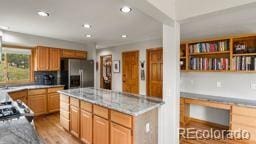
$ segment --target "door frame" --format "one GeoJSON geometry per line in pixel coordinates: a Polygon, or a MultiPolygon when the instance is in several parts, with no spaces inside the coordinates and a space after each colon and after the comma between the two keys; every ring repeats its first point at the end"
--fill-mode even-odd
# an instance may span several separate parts
{"type": "Polygon", "coordinates": [[[138,88],[138,94],[140,94],[140,60],[139,62],[140,58],[140,51],[138,50],[133,50],[129,51],[123,51],[122,54],[122,73],[121,71],[122,76],[121,74],[122,78],[121,82],[122,84],[122,92],[124,92],[123,87],[123,64],[124,60],[123,59],[123,55],[126,53],[130,53],[134,52],[138,53],[138,60],[137,58],[138,64],[138,78],[137,82],[138,88]]]}
{"type": "Polygon", "coordinates": [[[150,90],[149,85],[149,77],[150,79],[149,72],[150,74],[149,70],[150,71],[149,67],[150,69],[150,62],[149,64],[150,57],[149,59],[150,55],[151,50],[152,51],[164,49],[162,47],[158,47],[156,48],[150,48],[146,49],[146,95],[149,96],[149,88],[150,90]]]}
{"type": "MultiPolygon", "coordinates": [[[[111,62],[113,62],[112,58],[112,54],[108,54],[110,55],[101,55],[100,58],[100,88],[103,88],[103,75],[102,77],[103,71],[103,58],[106,56],[110,56],[111,58],[111,62]]],[[[111,76],[111,91],[112,89],[112,74],[111,76]]],[[[111,67],[111,74],[112,72],[112,65],[111,67]]]]}

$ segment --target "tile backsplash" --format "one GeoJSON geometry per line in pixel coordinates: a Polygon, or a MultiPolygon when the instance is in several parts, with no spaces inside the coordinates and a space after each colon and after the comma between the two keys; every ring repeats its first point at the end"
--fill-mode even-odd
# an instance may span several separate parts
{"type": "Polygon", "coordinates": [[[54,76],[53,85],[59,84],[58,83],[58,75],[57,71],[41,71],[39,72],[35,72],[34,74],[35,80],[35,84],[42,85],[46,84],[44,82],[44,75],[53,75],[54,76]]]}

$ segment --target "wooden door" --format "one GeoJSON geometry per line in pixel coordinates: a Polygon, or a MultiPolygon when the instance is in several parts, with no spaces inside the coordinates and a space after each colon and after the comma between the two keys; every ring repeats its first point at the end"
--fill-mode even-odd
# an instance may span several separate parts
{"type": "Polygon", "coordinates": [[[50,93],[52,94],[48,94],[48,112],[54,112],[59,111],[60,107],[60,97],[58,93],[50,93]]]}
{"type": "Polygon", "coordinates": [[[47,71],[49,68],[49,48],[45,47],[38,47],[36,48],[35,59],[36,57],[35,64],[35,70],[38,71],[47,71]]]}
{"type": "Polygon", "coordinates": [[[94,115],[93,122],[93,144],[109,144],[109,121],[104,119],[104,118],[99,117],[94,115]]]}
{"type": "Polygon", "coordinates": [[[51,48],[49,51],[49,60],[50,58],[49,65],[49,70],[54,71],[56,71],[60,70],[60,50],[56,48],[51,48]]]}
{"type": "Polygon", "coordinates": [[[139,92],[139,51],[134,51],[132,52],[126,52],[122,53],[122,80],[123,92],[126,92],[138,94],[139,92]]]}
{"type": "Polygon", "coordinates": [[[81,111],[80,117],[81,127],[81,135],[80,133],[81,141],[82,141],[87,144],[92,144],[92,123],[93,125],[92,120],[92,113],[82,110],[81,111]]]}
{"type": "Polygon", "coordinates": [[[163,52],[162,48],[158,48],[156,49],[151,49],[147,50],[147,95],[149,96],[153,96],[157,97],[162,98],[163,76],[163,52]]]}
{"type": "Polygon", "coordinates": [[[71,134],[72,134],[77,137],[79,137],[79,128],[80,130],[79,122],[80,118],[79,120],[79,108],[76,107],[71,105],[70,108],[70,130],[71,134]]]}
{"type": "Polygon", "coordinates": [[[37,116],[43,114],[45,114],[47,111],[47,107],[46,102],[47,104],[47,99],[45,94],[41,95],[35,95],[31,96],[33,95],[28,96],[28,104],[29,106],[35,114],[37,116]]]}
{"type": "Polygon", "coordinates": [[[111,137],[111,144],[132,144],[132,136],[131,129],[129,129],[114,123],[111,123],[111,135],[110,133],[111,137]]]}

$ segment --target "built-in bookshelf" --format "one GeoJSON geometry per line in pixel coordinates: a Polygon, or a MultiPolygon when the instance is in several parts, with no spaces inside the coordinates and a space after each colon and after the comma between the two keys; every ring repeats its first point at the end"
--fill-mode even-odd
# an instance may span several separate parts
{"type": "Polygon", "coordinates": [[[187,48],[186,43],[182,44],[180,46],[180,69],[183,71],[187,70],[188,65],[186,64],[188,64],[187,59],[187,48]]]}
{"type": "Polygon", "coordinates": [[[183,42],[180,46],[181,55],[180,56],[181,70],[188,72],[256,72],[256,34],[254,35],[232,36],[228,37],[211,39],[200,40],[183,42]]]}
{"type": "Polygon", "coordinates": [[[256,36],[245,36],[243,37],[234,37],[233,40],[233,47],[232,64],[232,70],[237,71],[256,71],[256,36]]]}

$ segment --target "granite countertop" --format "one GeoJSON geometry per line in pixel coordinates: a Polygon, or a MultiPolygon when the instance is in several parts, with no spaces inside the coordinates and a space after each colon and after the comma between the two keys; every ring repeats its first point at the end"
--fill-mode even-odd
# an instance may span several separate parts
{"type": "Polygon", "coordinates": [[[14,92],[23,90],[38,89],[45,88],[60,87],[64,85],[26,85],[24,86],[19,86],[9,87],[8,89],[0,88],[0,102],[3,102],[12,100],[8,94],[10,92],[14,92]]]}
{"type": "MultiPolygon", "coordinates": [[[[29,114],[25,114],[24,109],[19,108],[16,102],[13,102],[13,105],[17,107],[21,114],[20,118],[6,120],[4,121],[0,121],[0,143],[9,144],[29,144],[27,143],[34,144],[38,144],[43,143],[39,138],[33,124],[30,123],[25,117],[25,116],[29,116],[33,115],[33,111],[29,114]]],[[[10,92],[14,92],[24,90],[45,88],[58,87],[63,86],[61,85],[53,85],[49,86],[41,85],[30,85],[26,86],[22,86],[10,87],[7,89],[1,89],[0,87],[0,102],[13,101],[9,95],[8,93],[10,92]]]]}
{"type": "Polygon", "coordinates": [[[256,108],[256,100],[236,98],[227,97],[219,96],[206,95],[193,93],[181,92],[180,96],[183,98],[186,98],[197,99],[211,101],[215,102],[219,102],[227,104],[234,104],[239,106],[243,106],[256,108]]]}
{"type": "Polygon", "coordinates": [[[159,99],[146,97],[141,95],[135,95],[127,93],[116,92],[108,90],[99,89],[93,88],[78,88],[80,89],[60,90],[59,93],[73,97],[95,104],[103,106],[114,110],[134,116],[137,116],[153,109],[157,108],[163,104],[163,101],[159,99]]]}
{"type": "Polygon", "coordinates": [[[7,144],[39,144],[43,142],[38,138],[37,132],[35,130],[34,126],[28,122],[25,118],[21,118],[19,119],[4,121],[0,121],[0,143],[7,144]]]}

